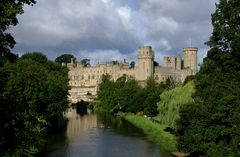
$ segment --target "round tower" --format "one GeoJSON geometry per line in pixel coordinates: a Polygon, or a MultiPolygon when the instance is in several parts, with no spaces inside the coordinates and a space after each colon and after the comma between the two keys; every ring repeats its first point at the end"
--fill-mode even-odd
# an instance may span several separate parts
{"type": "Polygon", "coordinates": [[[143,46],[138,49],[138,80],[146,80],[150,77],[153,77],[153,65],[154,57],[154,53],[151,46],[143,46]]]}
{"type": "Polygon", "coordinates": [[[184,68],[189,68],[194,71],[193,72],[195,75],[197,71],[197,53],[198,49],[194,47],[188,47],[183,49],[184,53],[184,68]]]}

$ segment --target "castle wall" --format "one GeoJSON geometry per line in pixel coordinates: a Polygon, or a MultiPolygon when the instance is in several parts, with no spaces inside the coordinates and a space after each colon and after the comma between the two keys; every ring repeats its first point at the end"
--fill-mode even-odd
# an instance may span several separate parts
{"type": "Polygon", "coordinates": [[[172,56],[170,57],[164,57],[164,67],[172,68],[173,69],[177,70],[181,70],[181,57],[179,56],[172,56]]]}
{"type": "Polygon", "coordinates": [[[184,67],[182,67],[182,60],[180,56],[164,57],[164,67],[156,66],[158,67],[153,67],[154,57],[154,53],[151,47],[147,46],[148,47],[143,47],[139,48],[138,62],[138,66],[130,69],[128,63],[124,62],[109,62],[105,64],[98,64],[95,66],[91,66],[85,67],[79,63],[74,63],[72,62],[66,65],[69,69],[69,84],[71,88],[69,91],[70,97],[69,95],[69,100],[74,103],[83,100],[88,101],[92,101],[96,96],[98,85],[101,81],[102,74],[109,74],[112,80],[116,80],[120,77],[124,75],[130,76],[135,78],[140,84],[147,80],[150,77],[154,77],[157,82],[161,82],[166,80],[170,76],[177,82],[183,82],[187,76],[191,75],[195,75],[197,71],[197,62],[196,58],[197,54],[197,49],[189,48],[184,49],[184,67]]]}

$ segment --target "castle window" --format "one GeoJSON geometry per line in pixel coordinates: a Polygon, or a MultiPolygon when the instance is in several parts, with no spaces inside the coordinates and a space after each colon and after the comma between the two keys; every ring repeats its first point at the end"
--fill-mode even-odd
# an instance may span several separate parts
{"type": "Polygon", "coordinates": [[[96,76],[92,75],[92,79],[95,79],[95,77],[96,76]]]}
{"type": "Polygon", "coordinates": [[[90,79],[90,75],[88,75],[88,81],[90,79]]]}
{"type": "Polygon", "coordinates": [[[82,75],[82,79],[84,79],[84,75],[82,75]]]}

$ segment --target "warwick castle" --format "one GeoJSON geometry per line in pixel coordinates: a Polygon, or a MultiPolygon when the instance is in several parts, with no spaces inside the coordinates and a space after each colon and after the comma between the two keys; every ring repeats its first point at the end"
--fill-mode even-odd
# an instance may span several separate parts
{"type": "Polygon", "coordinates": [[[75,103],[81,100],[90,101],[95,98],[98,85],[101,81],[101,76],[104,74],[109,74],[114,81],[125,74],[125,75],[133,77],[139,82],[145,82],[149,77],[153,77],[158,82],[165,81],[168,77],[172,77],[176,82],[183,82],[187,76],[191,75],[195,75],[197,71],[197,53],[198,49],[193,47],[182,48],[184,55],[182,60],[180,55],[168,57],[164,57],[164,66],[154,66],[154,52],[151,46],[143,46],[138,49],[138,63],[136,67],[130,68],[129,63],[124,60],[124,62],[108,62],[104,64],[98,64],[95,66],[85,66],[79,63],[75,63],[72,61],[66,65],[69,69],[69,84],[71,88],[69,91],[69,98],[71,102],[75,103]]]}

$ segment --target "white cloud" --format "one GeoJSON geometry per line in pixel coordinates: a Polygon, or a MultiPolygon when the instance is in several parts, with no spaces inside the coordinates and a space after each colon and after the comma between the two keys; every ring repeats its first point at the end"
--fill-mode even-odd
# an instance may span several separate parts
{"type": "Polygon", "coordinates": [[[67,53],[72,52],[82,58],[89,58],[96,61],[100,58],[111,59],[115,56],[123,59],[133,55],[141,44],[152,46],[157,54],[163,55],[167,54],[171,55],[181,51],[183,47],[187,46],[187,40],[191,37],[193,46],[198,47],[200,51],[204,51],[208,48],[203,44],[211,34],[210,14],[214,11],[216,0],[212,1],[202,0],[204,1],[176,0],[134,0],[130,1],[118,0],[66,0],[40,0],[32,7],[26,6],[24,15],[19,16],[19,24],[11,30],[17,42],[15,52],[32,51],[43,51],[50,56],[57,56],[63,53],[67,53]]]}
{"type": "Polygon", "coordinates": [[[155,32],[160,32],[162,31],[167,32],[173,34],[178,30],[179,26],[179,25],[174,19],[167,17],[161,17],[152,22],[151,29],[155,32]]]}

